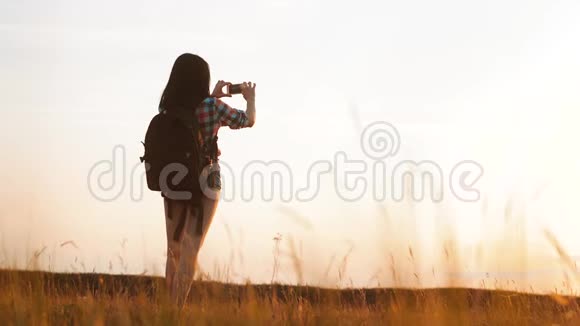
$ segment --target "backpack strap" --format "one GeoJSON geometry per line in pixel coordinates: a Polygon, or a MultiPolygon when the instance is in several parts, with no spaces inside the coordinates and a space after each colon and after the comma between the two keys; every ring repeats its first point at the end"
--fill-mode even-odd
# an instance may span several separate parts
{"type": "Polygon", "coordinates": [[[161,113],[180,121],[182,124],[191,129],[195,128],[194,127],[194,112],[180,107],[175,107],[177,108],[173,108],[170,110],[163,110],[161,113]]]}
{"type": "Polygon", "coordinates": [[[209,161],[208,164],[211,162],[217,162],[218,154],[218,146],[217,144],[218,136],[214,136],[214,137],[210,139],[207,143],[204,143],[203,148],[203,150],[209,161]]]}

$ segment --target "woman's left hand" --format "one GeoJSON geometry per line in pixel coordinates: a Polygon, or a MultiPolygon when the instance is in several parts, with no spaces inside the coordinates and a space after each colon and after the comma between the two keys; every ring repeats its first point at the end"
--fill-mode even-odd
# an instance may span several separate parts
{"type": "Polygon", "coordinates": [[[224,92],[224,87],[227,86],[231,85],[231,83],[230,82],[226,82],[222,80],[219,80],[214,88],[213,92],[211,93],[211,97],[221,98],[222,97],[231,97],[231,94],[227,93],[224,92]]]}

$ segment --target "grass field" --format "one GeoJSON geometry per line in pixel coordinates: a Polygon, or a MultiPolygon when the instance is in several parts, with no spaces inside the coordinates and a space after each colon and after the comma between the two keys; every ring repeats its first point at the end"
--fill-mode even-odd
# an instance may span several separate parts
{"type": "Polygon", "coordinates": [[[158,277],[92,274],[63,274],[40,272],[2,270],[0,274],[0,325],[65,325],[88,324],[92,325],[127,324],[153,325],[230,324],[260,325],[281,324],[351,325],[367,324],[428,325],[495,325],[518,324],[543,325],[580,325],[580,298],[551,295],[534,295],[503,291],[446,288],[422,290],[404,289],[329,289],[301,286],[269,285],[238,285],[204,281],[194,283],[188,302],[181,310],[170,302],[164,289],[164,280],[158,277]]]}

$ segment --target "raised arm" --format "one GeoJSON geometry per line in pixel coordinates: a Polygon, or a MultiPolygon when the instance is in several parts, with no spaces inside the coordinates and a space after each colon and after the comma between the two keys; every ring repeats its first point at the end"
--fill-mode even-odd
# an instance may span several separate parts
{"type": "Polygon", "coordinates": [[[252,127],[254,124],[256,119],[255,104],[255,93],[256,83],[247,82],[249,83],[244,82],[242,85],[242,93],[247,103],[246,110],[246,114],[248,118],[248,127],[252,127]]]}
{"type": "Polygon", "coordinates": [[[255,108],[255,84],[251,83],[242,83],[242,93],[247,103],[246,111],[235,109],[219,99],[215,97],[215,104],[220,120],[221,126],[228,126],[232,129],[236,129],[248,127],[252,127],[254,125],[256,117],[255,108]]]}

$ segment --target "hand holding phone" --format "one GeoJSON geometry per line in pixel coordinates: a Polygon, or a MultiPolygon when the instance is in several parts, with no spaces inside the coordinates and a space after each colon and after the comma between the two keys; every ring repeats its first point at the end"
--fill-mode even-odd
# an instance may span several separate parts
{"type": "Polygon", "coordinates": [[[244,84],[229,84],[228,87],[228,94],[232,95],[235,94],[241,94],[242,92],[242,85],[244,84]]]}
{"type": "Polygon", "coordinates": [[[223,97],[225,96],[230,97],[235,94],[243,94],[246,100],[253,100],[255,96],[255,83],[250,82],[246,82],[237,84],[234,84],[220,80],[217,84],[212,94],[213,97],[223,97]],[[224,93],[224,88],[227,88],[225,92],[224,93]]]}
{"type": "Polygon", "coordinates": [[[224,97],[231,97],[231,94],[228,92],[224,92],[224,87],[226,87],[227,85],[228,89],[230,84],[231,86],[231,83],[223,81],[224,80],[219,80],[214,88],[213,92],[211,93],[211,97],[215,97],[219,98],[224,97]]]}
{"type": "Polygon", "coordinates": [[[243,95],[244,99],[248,102],[254,102],[255,100],[255,92],[256,84],[251,82],[245,82],[241,84],[241,92],[243,95]]]}

